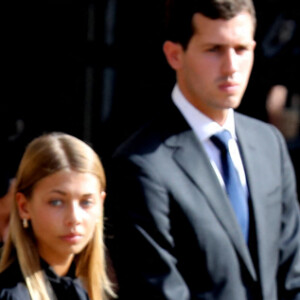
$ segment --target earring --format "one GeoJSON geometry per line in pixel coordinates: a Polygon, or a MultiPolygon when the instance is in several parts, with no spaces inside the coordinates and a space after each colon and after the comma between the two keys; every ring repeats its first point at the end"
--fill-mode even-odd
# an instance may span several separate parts
{"type": "Polygon", "coordinates": [[[23,229],[24,227],[25,229],[29,227],[28,222],[28,220],[24,218],[22,221],[23,225],[23,229]]]}

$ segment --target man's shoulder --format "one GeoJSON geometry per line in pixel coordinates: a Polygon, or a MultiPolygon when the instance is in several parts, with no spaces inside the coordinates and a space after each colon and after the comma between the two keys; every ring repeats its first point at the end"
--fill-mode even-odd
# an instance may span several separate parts
{"type": "Polygon", "coordinates": [[[236,112],[235,111],[235,116],[236,128],[239,129],[243,129],[250,133],[252,132],[256,135],[261,135],[273,133],[278,131],[274,126],[267,122],[247,115],[236,112]]]}
{"type": "Polygon", "coordinates": [[[272,145],[272,147],[286,147],[286,143],[284,138],[281,132],[273,125],[264,121],[239,113],[235,113],[236,129],[239,138],[244,137],[243,139],[248,141],[252,141],[259,145],[269,147],[272,145]]]}
{"type": "Polygon", "coordinates": [[[119,145],[114,153],[114,156],[126,156],[134,154],[141,154],[154,153],[169,137],[177,134],[187,129],[188,125],[181,114],[173,103],[172,105],[164,106],[162,110],[151,119],[146,122],[138,129],[119,145]]]}
{"type": "Polygon", "coordinates": [[[156,128],[155,124],[155,120],[152,120],[146,123],[133,133],[125,140],[118,146],[114,154],[115,156],[124,155],[135,152],[137,153],[146,151],[151,148],[155,145],[161,143],[161,132],[156,128]]]}
{"type": "Polygon", "coordinates": [[[240,123],[244,123],[251,126],[262,126],[263,128],[267,128],[271,126],[270,124],[264,121],[250,116],[239,112],[235,112],[235,118],[237,122],[237,126],[240,123]]]}

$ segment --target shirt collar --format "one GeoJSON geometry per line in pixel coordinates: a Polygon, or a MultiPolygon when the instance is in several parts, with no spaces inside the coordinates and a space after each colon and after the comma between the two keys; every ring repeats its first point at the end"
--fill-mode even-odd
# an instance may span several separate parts
{"type": "Polygon", "coordinates": [[[186,120],[201,141],[204,141],[210,138],[214,134],[223,130],[228,130],[231,134],[234,139],[236,139],[235,127],[234,114],[233,109],[229,109],[227,118],[223,126],[221,126],[216,122],[211,119],[205,115],[200,111],[193,106],[184,96],[179,88],[178,84],[175,84],[172,93],[172,99],[174,103],[183,115],[186,120]]]}

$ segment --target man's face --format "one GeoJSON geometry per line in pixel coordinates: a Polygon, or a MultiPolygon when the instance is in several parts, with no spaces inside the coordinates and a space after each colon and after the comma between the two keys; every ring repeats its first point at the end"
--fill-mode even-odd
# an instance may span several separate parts
{"type": "Polygon", "coordinates": [[[185,97],[198,109],[211,118],[221,124],[223,123],[227,115],[228,108],[235,108],[239,105],[247,85],[251,71],[253,63],[255,43],[253,39],[254,33],[254,27],[252,18],[248,12],[243,12],[228,20],[218,19],[214,20],[206,17],[198,13],[193,16],[193,23],[195,28],[195,32],[190,41],[185,51],[179,44],[169,42],[169,50],[173,48],[173,59],[168,57],[167,50],[165,53],[170,64],[176,71],[178,84],[185,97]]]}

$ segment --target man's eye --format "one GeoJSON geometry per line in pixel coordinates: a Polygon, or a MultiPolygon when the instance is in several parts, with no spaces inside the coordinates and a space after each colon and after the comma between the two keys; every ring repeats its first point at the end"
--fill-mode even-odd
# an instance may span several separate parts
{"type": "Polygon", "coordinates": [[[248,48],[244,46],[239,46],[241,47],[238,47],[234,50],[236,50],[236,53],[242,53],[248,50],[248,48]]]}
{"type": "Polygon", "coordinates": [[[52,199],[54,200],[50,200],[49,203],[51,206],[58,207],[56,206],[61,206],[63,202],[61,201],[63,200],[57,199],[52,199]]]}
{"type": "Polygon", "coordinates": [[[94,202],[93,199],[85,199],[81,201],[81,205],[85,207],[89,207],[93,205],[94,202]]]}
{"type": "Polygon", "coordinates": [[[218,52],[220,49],[221,48],[217,46],[213,46],[215,47],[208,48],[208,52],[218,52]]]}

